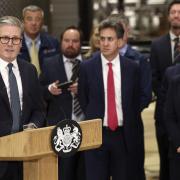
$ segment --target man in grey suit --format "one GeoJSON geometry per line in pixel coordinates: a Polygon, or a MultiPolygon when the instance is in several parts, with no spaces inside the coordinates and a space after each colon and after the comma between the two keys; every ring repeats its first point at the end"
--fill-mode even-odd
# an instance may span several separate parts
{"type": "MultiPolygon", "coordinates": [[[[22,23],[15,17],[9,16],[5,16],[0,18],[0,111],[1,115],[0,122],[0,136],[3,136],[15,133],[23,130],[23,125],[30,125],[30,123],[35,127],[40,127],[44,125],[45,114],[44,112],[43,103],[40,90],[40,85],[38,80],[37,73],[35,67],[27,62],[17,58],[17,56],[20,50],[22,41],[22,33],[23,29],[22,23]]],[[[0,180],[23,180],[22,162],[6,162],[0,162],[0,180]]]]}

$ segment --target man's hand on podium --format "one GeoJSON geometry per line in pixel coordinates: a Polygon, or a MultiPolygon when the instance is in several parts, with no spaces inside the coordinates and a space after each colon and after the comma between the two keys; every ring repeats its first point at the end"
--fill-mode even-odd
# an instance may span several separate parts
{"type": "Polygon", "coordinates": [[[23,129],[24,131],[27,130],[36,129],[38,127],[33,123],[30,123],[23,125],[23,129]]]}

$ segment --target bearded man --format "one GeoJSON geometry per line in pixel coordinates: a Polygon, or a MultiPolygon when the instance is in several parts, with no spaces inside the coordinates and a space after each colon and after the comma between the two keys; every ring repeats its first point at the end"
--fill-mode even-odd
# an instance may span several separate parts
{"type": "MultiPolygon", "coordinates": [[[[48,126],[56,125],[59,121],[66,119],[72,119],[78,121],[84,120],[84,116],[79,106],[77,106],[78,103],[77,98],[77,89],[78,85],[77,81],[78,75],[78,67],[82,60],[82,57],[80,53],[81,47],[81,41],[82,37],[81,32],[77,27],[71,26],[65,29],[61,35],[61,48],[59,54],[48,58],[44,62],[42,69],[42,73],[40,76],[40,81],[44,88],[44,97],[46,101],[47,105],[47,118],[46,118],[48,126]],[[62,86],[59,84],[71,82],[69,87],[67,83],[66,86],[62,86]]],[[[83,164],[82,152],[78,152],[72,157],[64,159],[59,157],[59,180],[80,180],[84,180],[83,173],[83,169],[81,168],[82,162],[83,164]]]]}

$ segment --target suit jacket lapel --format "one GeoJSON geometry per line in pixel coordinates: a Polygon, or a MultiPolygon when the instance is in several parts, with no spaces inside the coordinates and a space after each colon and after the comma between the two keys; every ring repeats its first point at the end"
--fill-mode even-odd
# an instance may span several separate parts
{"type": "Polygon", "coordinates": [[[7,92],[4,82],[0,73],[0,95],[3,100],[11,112],[10,108],[10,105],[7,92]]]}
{"type": "Polygon", "coordinates": [[[171,41],[170,36],[168,33],[167,36],[165,38],[165,44],[164,42],[165,49],[164,47],[165,51],[165,52],[167,52],[166,56],[167,55],[165,59],[167,59],[168,62],[169,60],[168,64],[172,64],[172,56],[171,45],[171,41]]]}
{"type": "Polygon", "coordinates": [[[19,69],[21,79],[22,83],[22,90],[23,94],[22,103],[22,116],[23,116],[26,105],[25,102],[26,104],[26,99],[28,95],[27,79],[27,71],[25,74],[26,69],[25,68],[22,64],[20,60],[17,59],[17,61],[19,69]]]}
{"type": "Polygon", "coordinates": [[[125,58],[122,56],[120,56],[120,63],[121,77],[121,91],[122,103],[122,107],[124,110],[126,100],[125,99],[127,90],[126,89],[128,88],[128,84],[126,74],[127,74],[125,66],[125,58]]]}
{"type": "Polygon", "coordinates": [[[95,61],[95,68],[94,66],[95,72],[95,78],[93,79],[97,79],[98,84],[98,88],[97,88],[101,97],[103,101],[103,105],[104,103],[104,97],[105,99],[104,94],[104,84],[103,79],[102,64],[102,60],[100,54],[101,53],[99,53],[96,58],[95,61]]]}
{"type": "Polygon", "coordinates": [[[56,71],[54,72],[57,72],[57,77],[59,77],[59,79],[65,81],[63,82],[68,81],[68,79],[66,73],[64,64],[63,59],[63,57],[62,56],[58,56],[58,60],[57,61],[58,63],[56,67],[56,71]]]}

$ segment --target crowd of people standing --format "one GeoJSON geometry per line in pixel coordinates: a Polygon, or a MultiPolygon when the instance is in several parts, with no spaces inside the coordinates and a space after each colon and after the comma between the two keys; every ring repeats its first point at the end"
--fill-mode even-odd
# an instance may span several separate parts
{"type": "MultiPolygon", "coordinates": [[[[141,113],[151,102],[153,90],[157,98],[155,113],[155,126],[160,158],[160,180],[180,180],[180,113],[179,109],[180,99],[180,56],[180,47],[179,43],[180,33],[180,1],[176,0],[169,4],[168,11],[169,32],[152,42],[150,56],[142,54],[128,44],[128,37],[130,30],[128,19],[123,13],[111,15],[104,20],[94,29],[90,43],[91,50],[84,56],[81,52],[83,38],[81,30],[75,26],[69,26],[62,32],[59,40],[41,30],[43,25],[44,11],[38,6],[32,5],[25,7],[22,12],[22,23],[18,18],[11,16],[0,17],[0,110],[1,114],[0,123],[0,137],[22,131],[24,125],[32,125],[36,128],[54,125],[64,119],[80,121],[98,118],[102,119],[102,144],[100,148],[77,153],[69,158],[58,158],[58,164],[59,180],[111,180],[145,180],[144,161],[144,131],[141,113]],[[60,88],[58,84],[71,81],[71,85],[65,89],[60,88]]],[[[5,161],[0,163],[0,180],[23,180],[22,162],[13,162],[5,161]]]]}

